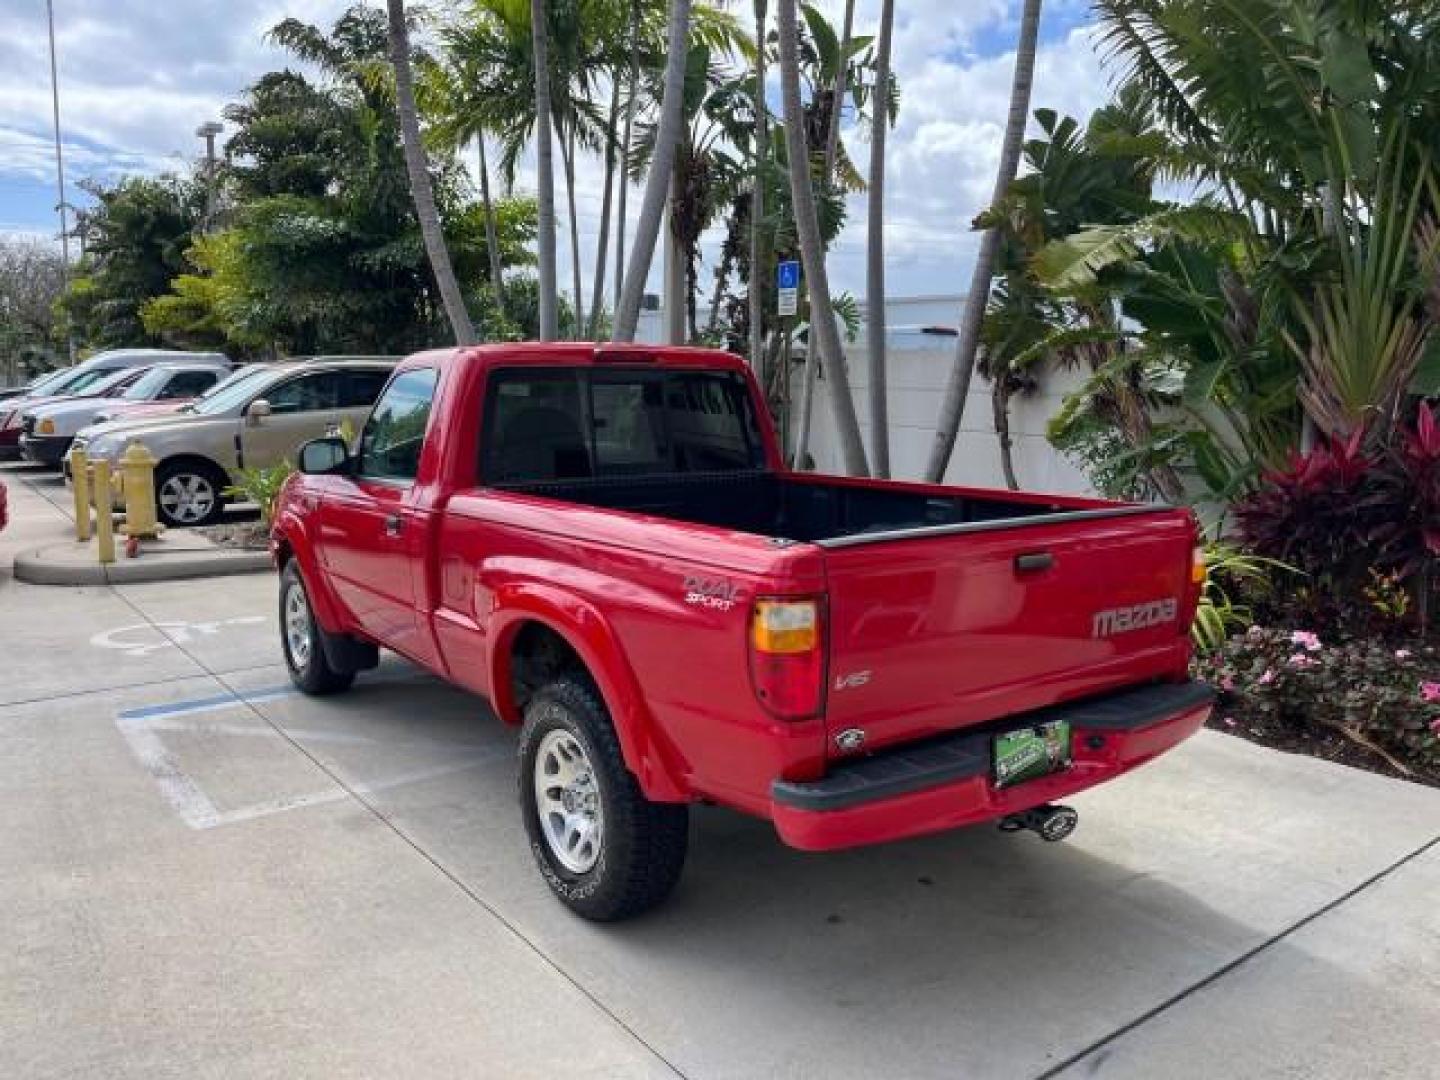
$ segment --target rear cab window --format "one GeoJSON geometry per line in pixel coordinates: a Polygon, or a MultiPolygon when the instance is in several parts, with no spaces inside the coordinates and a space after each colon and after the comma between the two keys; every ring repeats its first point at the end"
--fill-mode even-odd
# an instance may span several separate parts
{"type": "Polygon", "coordinates": [[[609,368],[501,369],[491,375],[487,396],[480,471],[485,484],[498,486],[617,477],[760,470],[767,465],[746,382],[733,372],[609,368]]]}

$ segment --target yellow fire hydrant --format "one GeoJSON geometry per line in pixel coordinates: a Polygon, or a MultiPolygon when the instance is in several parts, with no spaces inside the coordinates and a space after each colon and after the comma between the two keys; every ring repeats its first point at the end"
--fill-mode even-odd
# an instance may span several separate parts
{"type": "Polygon", "coordinates": [[[130,444],[120,458],[119,466],[125,510],[125,521],[121,532],[133,539],[153,539],[159,535],[163,527],[158,524],[156,513],[156,497],[154,489],[154,472],[156,461],[147,449],[139,442],[130,444]]]}

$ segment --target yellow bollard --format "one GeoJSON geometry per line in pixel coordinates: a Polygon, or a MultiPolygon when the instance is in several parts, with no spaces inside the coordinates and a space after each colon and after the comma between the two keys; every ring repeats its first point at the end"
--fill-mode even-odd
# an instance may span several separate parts
{"type": "Polygon", "coordinates": [[[88,462],[84,450],[77,448],[70,451],[69,462],[73,484],[76,536],[80,542],[89,542],[91,525],[88,462]]]}
{"type": "Polygon", "coordinates": [[[128,537],[154,539],[163,528],[157,522],[154,483],[155,459],[141,443],[130,443],[119,462],[125,509],[125,523],[121,529],[128,537]]]}
{"type": "Polygon", "coordinates": [[[103,564],[113,563],[115,559],[115,550],[113,520],[113,494],[110,481],[110,462],[102,458],[93,463],[94,496],[96,507],[96,533],[99,562],[103,564]]]}

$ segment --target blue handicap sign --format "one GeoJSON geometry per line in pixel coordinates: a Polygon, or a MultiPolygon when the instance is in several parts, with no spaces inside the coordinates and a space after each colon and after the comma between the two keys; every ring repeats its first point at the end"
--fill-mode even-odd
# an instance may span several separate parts
{"type": "Polygon", "coordinates": [[[801,277],[801,264],[797,261],[785,261],[777,264],[777,283],[779,289],[798,289],[801,277]]]}

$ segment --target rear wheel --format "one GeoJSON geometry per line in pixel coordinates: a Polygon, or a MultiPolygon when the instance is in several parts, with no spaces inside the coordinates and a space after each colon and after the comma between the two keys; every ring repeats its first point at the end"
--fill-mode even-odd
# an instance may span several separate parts
{"type": "Polygon", "coordinates": [[[208,525],[218,521],[223,511],[224,503],[222,492],[226,484],[226,479],[219,469],[205,462],[181,460],[160,465],[155,472],[155,487],[158,518],[168,527],[208,525]]]}
{"type": "Polygon", "coordinates": [[[660,903],[678,883],[688,847],[688,807],[647,801],[626,765],[608,713],[593,687],[584,679],[566,675],[538,691],[527,706],[519,750],[520,764],[519,791],[525,824],[533,854],[545,880],[557,897],[579,916],[598,921],[616,921],[637,915],[660,903]]]}
{"type": "Polygon", "coordinates": [[[305,693],[319,695],[334,693],[347,689],[354,681],[356,674],[354,670],[338,670],[330,664],[325,645],[325,632],[315,620],[296,560],[292,559],[286,565],[281,577],[280,600],[280,622],[283,654],[292,682],[305,693]]]}

